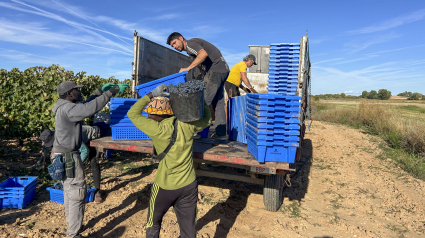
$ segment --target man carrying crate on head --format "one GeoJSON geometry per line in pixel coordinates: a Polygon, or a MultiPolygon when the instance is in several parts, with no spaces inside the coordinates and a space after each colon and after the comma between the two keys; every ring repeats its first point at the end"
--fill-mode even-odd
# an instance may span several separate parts
{"type": "Polygon", "coordinates": [[[227,140],[226,131],[226,118],[224,96],[224,84],[229,74],[229,68],[219,49],[209,42],[199,38],[194,38],[187,40],[178,32],[175,32],[170,34],[167,40],[167,44],[168,44],[180,52],[184,50],[193,61],[187,68],[183,68],[178,72],[189,71],[198,66],[201,71],[201,79],[203,74],[204,76],[203,80],[206,84],[206,89],[203,95],[208,106],[212,108],[212,112],[215,112],[215,118],[216,132],[210,138],[221,140],[227,140]]]}
{"type": "MultiPolygon", "coordinates": [[[[85,102],[77,104],[78,101],[82,101],[81,93],[78,89],[84,86],[66,80],[58,85],[57,90],[59,97],[52,110],[55,114],[55,130],[53,146],[51,157],[52,164],[58,165],[60,161],[64,161],[64,166],[65,172],[61,177],[64,193],[64,200],[67,228],[67,238],[76,238],[83,237],[79,234],[81,229],[84,215],[86,195],[87,191],[84,170],[79,151],[82,143],[82,124],[81,122],[84,118],[92,116],[103,108],[109,101],[111,97],[120,92],[123,92],[129,86],[125,84],[116,85],[112,84],[106,85],[97,91],[90,97],[85,102]]],[[[49,171],[50,174],[54,180],[58,175],[49,171]]]]}
{"type": "Polygon", "coordinates": [[[167,88],[163,83],[136,102],[128,112],[127,114],[134,125],[146,134],[152,139],[154,147],[154,160],[160,161],[152,188],[149,207],[147,223],[146,237],[151,238],[159,237],[162,219],[165,214],[171,206],[173,206],[180,228],[180,234],[182,238],[196,238],[196,211],[198,195],[198,188],[195,171],[193,164],[193,136],[194,132],[199,131],[211,124],[211,112],[204,101],[204,109],[203,118],[197,121],[191,122],[182,122],[176,119],[173,115],[170,103],[167,98],[161,97],[167,88]],[[149,113],[148,117],[143,116],[141,113],[146,106],[145,112],[149,113]]]}

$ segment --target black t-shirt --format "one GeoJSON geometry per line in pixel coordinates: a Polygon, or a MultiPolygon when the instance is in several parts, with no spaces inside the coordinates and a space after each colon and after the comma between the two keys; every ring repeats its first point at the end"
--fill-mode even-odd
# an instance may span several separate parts
{"type": "Polygon", "coordinates": [[[212,72],[223,73],[229,72],[229,68],[221,53],[218,48],[213,45],[207,41],[199,38],[193,38],[186,41],[186,47],[188,55],[194,60],[198,54],[199,50],[203,49],[207,52],[208,56],[201,64],[203,68],[207,73],[210,69],[212,72]]]}

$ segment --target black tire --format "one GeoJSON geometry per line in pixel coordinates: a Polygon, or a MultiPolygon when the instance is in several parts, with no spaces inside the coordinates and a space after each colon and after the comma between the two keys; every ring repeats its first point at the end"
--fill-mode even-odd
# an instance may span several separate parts
{"type": "Polygon", "coordinates": [[[279,210],[283,202],[283,186],[281,186],[283,175],[284,174],[278,174],[274,175],[271,175],[265,176],[265,182],[263,190],[263,202],[265,206],[265,209],[269,211],[275,212],[279,210]]]}

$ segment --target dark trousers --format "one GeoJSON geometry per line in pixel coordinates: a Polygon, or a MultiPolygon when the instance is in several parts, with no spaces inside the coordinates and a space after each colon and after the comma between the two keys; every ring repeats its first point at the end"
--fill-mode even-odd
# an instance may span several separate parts
{"type": "Polygon", "coordinates": [[[173,190],[165,190],[160,188],[155,182],[152,187],[147,220],[146,235],[147,238],[158,238],[160,234],[162,219],[165,214],[172,205],[180,228],[180,238],[196,238],[196,213],[198,194],[198,185],[196,180],[188,185],[179,189],[173,190]]]}
{"type": "Polygon", "coordinates": [[[92,171],[93,177],[93,181],[95,189],[96,187],[96,192],[100,190],[100,185],[101,175],[100,166],[98,160],[99,159],[98,156],[99,153],[97,148],[93,147],[89,147],[90,149],[90,150],[89,158],[91,158],[90,163],[92,171]]]}
{"type": "Polygon", "coordinates": [[[234,84],[227,81],[225,83],[225,89],[228,96],[229,97],[241,96],[240,95],[239,87],[235,85],[234,84]]]}
{"type": "Polygon", "coordinates": [[[225,111],[224,92],[224,84],[228,76],[229,72],[225,73],[220,73],[208,71],[204,77],[204,81],[206,84],[206,88],[204,91],[204,98],[207,104],[207,105],[211,105],[215,113],[215,124],[217,125],[216,130],[216,134],[219,136],[226,136],[226,123],[227,123],[225,111]]]}

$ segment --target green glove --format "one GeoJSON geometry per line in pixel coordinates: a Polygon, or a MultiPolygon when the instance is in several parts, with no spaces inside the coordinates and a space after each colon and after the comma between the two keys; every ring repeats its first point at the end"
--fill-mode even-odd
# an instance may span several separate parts
{"type": "Polygon", "coordinates": [[[116,84],[113,83],[107,83],[103,85],[101,89],[103,92],[107,91],[116,84]]]}
{"type": "Polygon", "coordinates": [[[123,93],[129,86],[128,84],[116,84],[118,85],[120,90],[119,89],[119,93],[123,93]]]}

